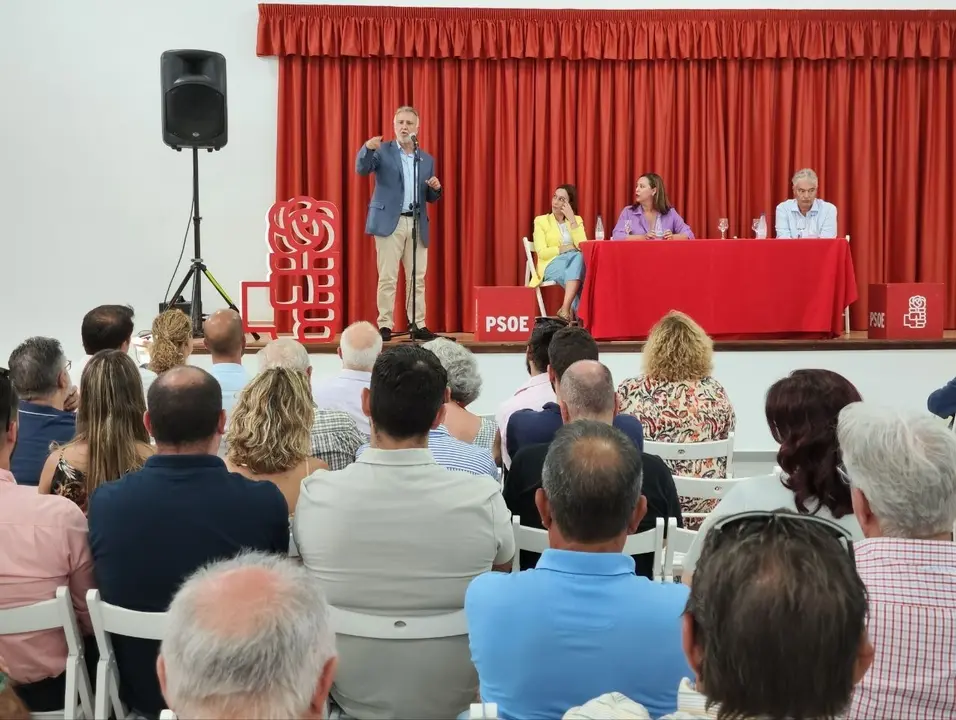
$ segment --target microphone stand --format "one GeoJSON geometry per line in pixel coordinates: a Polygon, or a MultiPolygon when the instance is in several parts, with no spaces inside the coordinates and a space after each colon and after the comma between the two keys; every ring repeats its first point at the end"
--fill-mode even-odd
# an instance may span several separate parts
{"type": "MultiPolygon", "coordinates": [[[[420,217],[425,208],[421,198],[420,179],[421,152],[417,136],[412,135],[414,146],[413,179],[412,228],[412,240],[413,246],[411,279],[406,288],[406,292],[411,292],[411,316],[408,320],[408,331],[393,332],[392,337],[407,337],[406,342],[419,342],[417,335],[418,328],[416,320],[417,288],[417,244],[421,242],[420,233],[420,217]]],[[[435,338],[444,336],[435,334],[435,338]]],[[[456,338],[445,338],[454,340],[456,338]]]]}

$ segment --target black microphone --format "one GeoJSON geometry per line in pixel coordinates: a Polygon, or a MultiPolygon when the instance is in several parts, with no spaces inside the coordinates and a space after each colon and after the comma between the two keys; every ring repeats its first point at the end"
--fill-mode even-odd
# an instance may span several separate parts
{"type": "Polygon", "coordinates": [[[412,142],[415,148],[418,148],[419,146],[417,135],[413,133],[413,134],[410,135],[410,139],[412,142]]]}

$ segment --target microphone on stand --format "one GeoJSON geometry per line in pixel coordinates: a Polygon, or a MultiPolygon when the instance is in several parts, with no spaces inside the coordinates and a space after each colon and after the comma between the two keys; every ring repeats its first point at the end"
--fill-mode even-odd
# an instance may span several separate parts
{"type": "Polygon", "coordinates": [[[420,146],[418,141],[417,134],[412,134],[410,135],[410,139],[416,149],[420,146]]]}

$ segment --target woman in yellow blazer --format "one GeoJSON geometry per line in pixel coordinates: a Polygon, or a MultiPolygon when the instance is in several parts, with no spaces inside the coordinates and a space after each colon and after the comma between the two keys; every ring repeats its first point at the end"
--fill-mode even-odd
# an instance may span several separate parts
{"type": "Polygon", "coordinates": [[[577,193],[574,185],[564,184],[556,188],[551,201],[552,213],[536,217],[534,221],[533,241],[537,259],[537,271],[530,283],[530,287],[536,287],[543,281],[552,281],[565,288],[564,302],[557,313],[558,317],[570,321],[579,304],[579,295],[584,274],[583,256],[579,249],[579,244],[587,239],[582,219],[577,214],[577,193]]]}

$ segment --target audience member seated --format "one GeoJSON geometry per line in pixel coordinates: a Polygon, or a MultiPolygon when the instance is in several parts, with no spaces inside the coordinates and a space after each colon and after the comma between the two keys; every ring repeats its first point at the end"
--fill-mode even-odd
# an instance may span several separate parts
{"type": "Polygon", "coordinates": [[[242,365],[242,358],[247,343],[240,314],[231,309],[216,310],[203,324],[204,346],[210,354],[212,365],[209,372],[219,382],[223,398],[223,408],[227,417],[227,428],[239,395],[250,379],[249,374],[242,365]]]}
{"type": "Polygon", "coordinates": [[[81,395],[83,399],[76,417],[76,434],[73,440],[50,454],[42,470],[39,485],[39,493],[60,495],[72,501],[86,513],[88,498],[97,487],[139,469],[153,452],[143,420],[146,404],[140,375],[134,361],[122,350],[105,350],[97,353],[87,364],[81,379],[81,395]]]}
{"type": "Polygon", "coordinates": [[[445,427],[454,438],[490,450],[493,446],[497,427],[494,418],[478,416],[466,409],[476,401],[481,391],[482,381],[477,362],[472,352],[459,343],[443,338],[438,338],[422,345],[437,356],[448,374],[450,393],[450,400],[446,405],[445,427]]]}
{"type": "Polygon", "coordinates": [[[555,402],[554,392],[548,372],[549,359],[548,352],[551,339],[558,330],[567,326],[566,322],[546,317],[537,318],[525,352],[526,367],[530,378],[517,389],[513,395],[501,404],[496,414],[497,433],[495,438],[494,455],[504,469],[510,468],[511,457],[506,448],[507,427],[512,414],[522,409],[541,410],[545,404],[555,402]]]}
{"type": "MultiPolygon", "coordinates": [[[[320,409],[313,402],[313,418],[310,430],[311,456],[324,461],[331,470],[341,470],[354,462],[358,449],[365,441],[365,437],[358,429],[355,421],[349,413],[339,410],[320,409]]],[[[260,373],[270,368],[279,367],[302,372],[311,383],[312,369],[307,351],[302,344],[291,338],[280,338],[265,345],[258,355],[260,373]]],[[[290,510],[294,510],[294,506],[290,506],[290,510]]]]}
{"type": "Polygon", "coordinates": [[[330,624],[329,610],[318,582],[295,561],[273,555],[247,552],[234,559],[212,563],[193,574],[178,591],[170,604],[166,628],[157,665],[159,682],[170,709],[180,718],[230,720],[244,718],[299,720],[327,717],[327,701],[337,665],[334,632],[330,624]]]}
{"type": "MultiPolygon", "coordinates": [[[[90,541],[97,585],[105,602],[140,611],[163,612],[187,576],[207,562],[232,557],[243,549],[287,553],[289,545],[288,506],[280,491],[273,483],[252,481],[229,471],[216,454],[225,423],[220,386],[210,374],[198,367],[184,366],[167,370],[152,383],[147,398],[146,426],[156,443],[156,454],[148,458],[142,469],[96,489],[89,502],[90,541]]],[[[156,716],[165,706],[156,676],[157,642],[114,636],[113,641],[121,679],[120,696],[132,712],[156,716]]]]}
{"type": "MultiPolygon", "coordinates": [[[[697,683],[683,680],[678,695],[678,712],[661,720],[700,718],[776,719],[797,718],[813,719],[842,717],[848,707],[853,687],[866,674],[875,653],[866,633],[867,595],[855,570],[847,532],[829,521],[782,511],[724,518],[725,525],[708,536],[683,620],[683,647],[697,683]]],[[[648,718],[647,709],[615,693],[569,711],[564,719],[607,718],[648,718]]]]}
{"type": "Polygon", "coordinates": [[[678,683],[690,673],[681,649],[681,613],[688,595],[686,586],[653,582],[635,575],[633,560],[622,552],[627,535],[636,531],[646,512],[647,500],[641,496],[642,472],[640,452],[629,437],[605,422],[582,420],[566,425],[557,432],[545,462],[542,488],[537,491],[537,506],[544,526],[548,529],[550,548],[543,553],[535,569],[515,574],[486,574],[472,581],[465,599],[472,656],[479,678],[482,701],[497,703],[500,718],[525,720],[558,718],[569,708],[607,692],[619,691],[647,706],[655,717],[676,709],[678,683]]]}
{"type": "Polygon", "coordinates": [[[776,237],[780,239],[809,238],[837,238],[837,209],[835,205],[817,198],[818,178],[815,172],[809,168],[804,168],[795,173],[792,179],[792,184],[794,197],[778,204],[776,208],[775,221],[776,237]]]}
{"type": "MultiPolygon", "coordinates": [[[[86,519],[78,507],[65,498],[38,494],[36,488],[19,484],[11,471],[11,454],[18,440],[17,395],[7,370],[0,368],[0,548],[0,608],[20,607],[55,598],[57,587],[68,586],[80,629],[85,636],[92,633],[85,595],[93,586],[93,561],[88,544],[86,519]]],[[[54,711],[64,707],[67,646],[62,631],[53,630],[25,634],[0,636],[0,654],[8,668],[2,671],[18,683],[17,692],[23,702],[34,712],[54,711]]],[[[90,658],[95,666],[95,654],[90,658]]]]}
{"type": "Polygon", "coordinates": [[[193,349],[193,328],[190,318],[183,311],[173,308],[162,313],[153,320],[149,344],[150,359],[143,374],[144,390],[148,393],[149,387],[158,375],[172,368],[185,365],[193,349]]]}
{"type": "MultiPolygon", "coordinates": [[[[683,313],[672,311],[663,317],[652,329],[641,355],[645,374],[622,381],[618,388],[621,413],[634,416],[641,422],[645,438],[652,441],[680,443],[726,440],[735,427],[735,413],[724,388],[713,376],[713,342],[695,321],[683,313]]],[[[726,457],[701,460],[665,461],[675,475],[702,478],[726,478],[726,457]]],[[[685,498],[681,502],[685,512],[710,512],[715,505],[715,501],[685,498]]]]}
{"type": "Polygon", "coordinates": [[[354,420],[359,430],[367,437],[370,431],[368,418],[362,414],[361,398],[362,391],[368,389],[372,368],[376,359],[382,350],[383,340],[377,328],[369,322],[355,322],[346,328],[341,335],[338,355],[342,361],[343,369],[335,376],[323,380],[317,383],[315,393],[317,405],[324,409],[340,410],[348,413],[354,420]]]}
{"type": "Polygon", "coordinates": [[[942,387],[932,392],[929,396],[927,402],[927,407],[930,412],[944,419],[951,420],[956,416],[956,377],[942,387]]]}
{"type": "MultiPolygon", "coordinates": [[[[434,354],[413,345],[399,345],[383,351],[374,365],[369,389],[363,392],[363,409],[371,420],[371,447],[346,470],[318,473],[303,482],[293,522],[294,538],[305,567],[322,581],[330,605],[351,611],[388,616],[445,614],[463,608],[468,581],[494,567],[508,570],[515,550],[509,514],[496,481],[442,469],[428,449],[429,430],[439,427],[447,398],[447,374],[434,354]]],[[[358,718],[454,718],[476,698],[477,682],[464,637],[402,642],[339,636],[339,671],[331,695],[348,716],[358,718]]]]}
{"type": "MultiPolygon", "coordinates": [[[[575,363],[565,372],[561,382],[561,417],[564,424],[587,419],[611,425],[617,413],[617,396],[610,371],[598,361],[584,360],[575,363]]],[[[510,511],[521,518],[521,525],[538,528],[543,527],[536,505],[536,494],[541,485],[543,469],[550,445],[546,443],[522,448],[514,459],[503,494],[510,511]]],[[[655,528],[658,518],[676,517],[679,526],[683,526],[679,500],[671,472],[660,458],[642,453],[642,492],[647,502],[647,511],[638,528],[639,532],[655,528]]],[[[637,574],[653,579],[653,554],[634,556],[637,574]]],[[[521,569],[533,569],[539,557],[537,553],[521,552],[521,569]]]]}
{"type": "MultiPolygon", "coordinates": [[[[513,459],[520,448],[530,445],[550,442],[563,423],[559,404],[561,397],[560,387],[561,379],[569,367],[580,360],[599,360],[598,345],[589,332],[579,327],[567,327],[557,331],[550,342],[548,352],[548,374],[557,401],[546,403],[540,411],[520,410],[512,414],[505,438],[509,455],[513,459]]],[[[640,450],[643,446],[643,434],[640,422],[631,416],[618,415],[613,418],[613,425],[631,438],[640,450]]]]}
{"type": "Polygon", "coordinates": [[[52,338],[34,337],[25,341],[12,352],[9,359],[9,377],[19,396],[19,432],[10,467],[20,485],[37,486],[45,463],[54,443],[66,443],[73,439],[76,429],[76,416],[63,408],[72,386],[69,373],[71,362],[65,358],[60,342],[52,338]]]}
{"type": "Polygon", "coordinates": [[[839,416],[838,437],[855,513],[866,539],[854,545],[857,571],[866,586],[870,604],[868,627],[876,649],[873,667],[856,688],[848,717],[859,720],[909,718],[948,720],[956,716],[956,546],[952,543],[956,512],[956,436],[930,414],[894,411],[858,402],[845,408],[839,416]]]}
{"type": "Polygon", "coordinates": [[[276,367],[259,373],[241,393],[227,435],[228,454],[226,460],[228,470],[257,481],[271,481],[279,488],[287,502],[290,512],[295,509],[302,480],[316,470],[329,468],[325,462],[310,457],[310,430],[314,416],[312,397],[308,378],[302,372],[276,367]]]}
{"type": "Polygon", "coordinates": [[[85,366],[94,355],[103,350],[119,350],[127,354],[131,345],[134,328],[134,309],[127,305],[101,305],[91,310],[84,316],[81,326],[81,335],[85,356],[74,370],[81,377],[85,366]]]}
{"type": "Polygon", "coordinates": [[[834,520],[857,540],[863,538],[859,524],[854,516],[849,488],[839,475],[840,455],[836,432],[837,419],[841,410],[848,405],[861,400],[859,392],[846,378],[832,371],[820,369],[799,369],[772,385],[766,397],[765,414],[772,436],[780,445],[777,462],[781,472],[766,476],[750,478],[733,487],[704,521],[683,562],[686,575],[693,573],[705,537],[711,526],[721,517],[745,511],[784,509],[834,520]]]}

